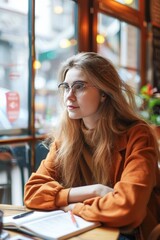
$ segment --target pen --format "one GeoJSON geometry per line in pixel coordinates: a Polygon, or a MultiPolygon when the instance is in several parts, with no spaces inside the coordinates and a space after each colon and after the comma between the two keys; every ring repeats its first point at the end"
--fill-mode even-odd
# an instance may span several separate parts
{"type": "Polygon", "coordinates": [[[69,210],[69,213],[71,217],[71,219],[74,225],[78,228],[79,228],[79,227],[74,215],[73,214],[71,210],[69,210]]]}
{"type": "Polygon", "coordinates": [[[27,211],[27,212],[20,214],[17,215],[12,218],[14,219],[18,219],[26,216],[33,213],[35,211],[27,211]]]}

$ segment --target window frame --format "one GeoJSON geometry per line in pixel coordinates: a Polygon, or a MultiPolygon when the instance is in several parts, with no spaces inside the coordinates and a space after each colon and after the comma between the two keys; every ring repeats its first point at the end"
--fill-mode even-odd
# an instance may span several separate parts
{"type": "Polygon", "coordinates": [[[139,10],[134,9],[128,6],[122,4],[118,2],[111,0],[88,0],[84,1],[78,0],[79,8],[79,25],[80,31],[79,38],[79,51],[92,51],[97,52],[97,46],[96,39],[97,31],[98,17],[98,13],[102,13],[107,15],[118,19],[136,27],[140,29],[140,47],[139,45],[140,53],[140,75],[141,81],[140,85],[142,86],[146,84],[146,57],[147,35],[147,24],[145,20],[145,0],[139,0],[139,10]],[[88,16],[86,16],[87,14],[88,12],[88,16]]]}

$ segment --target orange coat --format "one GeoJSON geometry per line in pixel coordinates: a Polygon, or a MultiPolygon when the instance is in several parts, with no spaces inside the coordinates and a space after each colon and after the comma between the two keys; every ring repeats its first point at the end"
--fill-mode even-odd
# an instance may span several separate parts
{"type": "MultiPolygon", "coordinates": [[[[158,152],[155,140],[149,128],[142,123],[138,123],[117,139],[113,162],[114,162],[114,168],[113,185],[114,191],[107,194],[103,197],[97,197],[86,200],[82,203],[77,203],[73,209],[73,213],[78,215],[87,220],[104,222],[108,227],[117,227],[123,229],[133,229],[139,227],[140,237],[136,239],[146,240],[150,232],[157,223],[160,222],[160,185],[158,167],[158,152]]],[[[30,208],[50,210],[56,209],[62,206],[68,205],[68,199],[69,189],[65,189],[62,185],[58,183],[58,174],[54,168],[54,163],[57,147],[56,142],[54,142],[45,160],[43,160],[37,172],[32,174],[25,187],[25,191],[24,202],[26,206],[30,208]]],[[[91,154],[84,149],[82,158],[88,162],[91,161],[91,154]]]]}

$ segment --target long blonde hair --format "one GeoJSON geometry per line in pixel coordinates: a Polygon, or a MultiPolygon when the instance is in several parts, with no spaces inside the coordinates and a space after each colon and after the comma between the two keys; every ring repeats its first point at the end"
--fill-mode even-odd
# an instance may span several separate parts
{"type": "MultiPolygon", "coordinates": [[[[101,117],[98,121],[92,136],[91,142],[96,143],[96,147],[94,148],[93,159],[92,158],[94,175],[98,183],[107,184],[110,179],[110,171],[112,163],[112,156],[116,137],[122,133],[137,121],[141,120],[140,119],[135,110],[134,94],[131,88],[123,81],[121,79],[116,70],[110,61],[96,53],[92,52],[83,52],[71,57],[61,65],[59,72],[59,82],[64,82],[67,71],[72,68],[77,68],[83,71],[89,77],[88,79],[99,89],[107,95],[107,97],[102,106],[101,111],[101,117]]],[[[57,139],[60,144],[57,154],[57,163],[60,168],[64,186],[69,187],[76,186],[81,184],[81,178],[78,169],[84,144],[84,140],[81,128],[81,119],[70,119],[65,108],[59,125],[53,139],[57,139]]]]}

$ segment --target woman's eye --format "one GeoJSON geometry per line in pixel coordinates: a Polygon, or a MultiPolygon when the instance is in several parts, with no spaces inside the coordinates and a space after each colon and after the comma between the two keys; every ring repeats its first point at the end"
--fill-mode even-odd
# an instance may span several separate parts
{"type": "Polygon", "coordinates": [[[64,84],[64,89],[67,90],[71,89],[68,87],[70,86],[65,85],[64,84]]]}
{"type": "Polygon", "coordinates": [[[75,84],[74,87],[76,90],[80,90],[84,88],[84,84],[75,84]]]}

